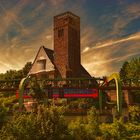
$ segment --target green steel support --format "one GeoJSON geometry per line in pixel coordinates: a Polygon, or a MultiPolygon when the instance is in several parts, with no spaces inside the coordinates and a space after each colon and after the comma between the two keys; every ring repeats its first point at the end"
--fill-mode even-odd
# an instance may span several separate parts
{"type": "Polygon", "coordinates": [[[29,80],[29,76],[25,77],[27,78],[23,78],[20,82],[19,87],[19,110],[22,110],[23,106],[23,95],[25,88],[26,83],[27,84],[29,80]]]}
{"type": "Polygon", "coordinates": [[[122,112],[122,84],[121,83],[119,74],[115,73],[114,72],[111,76],[107,77],[107,82],[109,82],[113,80],[115,80],[116,89],[117,99],[117,110],[120,115],[122,112]]]}
{"type": "Polygon", "coordinates": [[[99,105],[100,113],[102,113],[102,101],[103,103],[102,97],[103,95],[102,90],[99,90],[99,105]]]}

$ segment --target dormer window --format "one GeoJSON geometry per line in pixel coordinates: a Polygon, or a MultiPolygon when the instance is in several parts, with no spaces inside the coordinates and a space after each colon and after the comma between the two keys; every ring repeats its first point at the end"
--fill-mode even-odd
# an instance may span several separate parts
{"type": "Polygon", "coordinates": [[[39,60],[37,61],[39,72],[41,70],[45,70],[46,68],[46,59],[42,59],[44,60],[39,60]]]}

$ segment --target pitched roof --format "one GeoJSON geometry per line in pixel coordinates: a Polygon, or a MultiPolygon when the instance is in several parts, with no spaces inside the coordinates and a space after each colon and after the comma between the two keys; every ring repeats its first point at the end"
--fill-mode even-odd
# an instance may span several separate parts
{"type": "Polygon", "coordinates": [[[61,75],[56,65],[55,66],[54,57],[54,51],[48,48],[46,48],[43,46],[42,46],[50,60],[54,66],[58,74],[58,75],[62,76],[61,75]]]}
{"type": "Polygon", "coordinates": [[[43,46],[44,49],[47,55],[53,64],[54,64],[54,51],[48,48],[46,48],[43,46]]]}

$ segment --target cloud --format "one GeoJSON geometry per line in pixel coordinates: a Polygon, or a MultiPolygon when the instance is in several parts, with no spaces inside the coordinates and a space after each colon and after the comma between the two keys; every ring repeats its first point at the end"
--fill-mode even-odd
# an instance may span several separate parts
{"type": "MultiPolygon", "coordinates": [[[[114,24],[112,26],[112,31],[109,33],[112,35],[119,34],[123,33],[125,27],[134,20],[140,18],[140,3],[136,2],[138,3],[126,4],[128,3],[120,3],[120,9],[119,13],[115,13],[116,16],[116,20],[114,20],[114,24]]],[[[114,16],[113,14],[112,16],[114,16]]]]}
{"type": "Polygon", "coordinates": [[[6,32],[9,27],[10,29],[10,25],[14,24],[14,23],[22,29],[25,27],[23,26],[22,21],[21,23],[19,19],[18,18],[20,17],[18,17],[23,8],[24,7],[31,1],[29,0],[21,0],[14,6],[16,7],[12,8],[6,9],[4,5],[1,3],[0,4],[0,8],[2,9],[3,13],[0,17],[1,19],[0,26],[3,28],[0,28],[0,32],[1,36],[6,32]]]}
{"type": "Polygon", "coordinates": [[[65,1],[67,0],[49,0],[50,2],[53,6],[57,6],[61,4],[65,1]]]}
{"type": "MultiPolygon", "coordinates": [[[[0,48],[0,59],[3,63],[0,68],[0,72],[4,72],[10,69],[16,69],[16,70],[20,69],[24,66],[26,62],[31,61],[33,61],[35,57],[40,46],[44,45],[44,46],[52,49],[53,47],[53,43],[52,45],[53,40],[52,35],[52,29],[51,27],[47,27],[42,33],[37,36],[33,37],[35,38],[30,38],[30,41],[28,42],[24,42],[22,41],[20,36],[17,36],[13,38],[13,39],[9,41],[9,45],[7,47],[7,43],[0,42],[0,46],[3,46],[1,47],[0,48]],[[47,40],[46,38],[47,36],[47,40]]],[[[32,30],[34,30],[33,28],[32,30]]]]}
{"type": "Polygon", "coordinates": [[[133,20],[139,17],[139,8],[136,4],[132,5],[127,5],[123,8],[122,6],[120,14],[116,13],[105,15],[102,20],[108,20],[105,24],[109,23],[112,18],[105,18],[112,16],[114,21],[110,23],[112,24],[112,32],[104,31],[104,25],[102,29],[96,28],[97,23],[94,20],[91,24],[88,18],[87,11],[81,3],[86,0],[76,0],[73,5],[73,1],[59,0],[44,0],[37,3],[33,0],[19,0],[17,4],[14,7],[6,8],[5,9],[6,5],[0,5],[2,10],[0,14],[0,20],[1,18],[0,27],[0,62],[1,66],[0,69],[0,73],[10,69],[18,69],[22,68],[27,61],[33,61],[40,46],[44,45],[49,48],[53,49],[53,16],[65,11],[69,10],[75,13],[80,16],[82,20],[81,25],[81,41],[82,59],[82,63],[88,70],[91,74],[95,76],[99,76],[108,75],[114,71],[118,71],[120,66],[124,61],[133,57],[139,55],[140,49],[139,45],[140,41],[140,32],[138,32],[129,36],[117,38],[117,37],[114,38],[111,36],[113,35],[117,36],[118,34],[122,35],[123,29],[129,23],[133,20]],[[107,35],[108,36],[112,37],[112,39],[107,39],[107,35]],[[102,36],[104,36],[104,41],[98,41],[102,40],[102,36]]]}
{"type": "Polygon", "coordinates": [[[92,43],[97,41],[98,37],[98,33],[97,29],[94,28],[94,26],[87,25],[86,28],[82,28],[81,35],[81,48],[82,52],[85,51],[87,51],[89,47],[89,45],[90,47],[92,43]]]}
{"type": "Polygon", "coordinates": [[[87,50],[91,51],[91,49],[99,49],[110,46],[125,42],[133,40],[140,40],[140,32],[136,33],[125,38],[119,39],[115,40],[117,39],[113,40],[108,40],[102,43],[98,43],[93,47],[89,50],[87,46],[83,51],[84,52],[89,51],[87,50]]]}
{"type": "MultiPolygon", "coordinates": [[[[2,72],[11,69],[18,69],[22,68],[27,61],[33,61],[38,50],[40,46],[44,45],[45,46],[52,49],[53,47],[53,16],[60,12],[65,11],[66,7],[70,6],[69,5],[68,3],[65,3],[65,0],[45,0],[40,2],[36,2],[33,0],[19,0],[15,5],[8,8],[6,4],[1,2],[0,3],[0,7],[1,11],[0,16],[1,21],[0,24],[1,28],[0,29],[0,61],[4,63],[2,65],[1,63],[0,72],[2,72]]],[[[70,9],[75,9],[75,5],[71,5],[70,9]]],[[[12,3],[9,0],[8,4],[12,3]]],[[[79,7],[80,9],[80,4],[79,7]]]]}
{"type": "Polygon", "coordinates": [[[106,40],[106,42],[101,43],[96,46],[90,46],[87,50],[87,47],[85,47],[85,49],[82,53],[82,63],[85,68],[89,71],[91,75],[96,76],[102,76],[109,75],[113,72],[118,72],[123,62],[132,58],[140,55],[140,45],[139,47],[140,39],[140,32],[136,33],[127,37],[116,40],[106,40]]]}
{"type": "Polygon", "coordinates": [[[132,4],[127,6],[126,11],[125,11],[128,15],[129,13],[129,15],[132,19],[136,19],[136,18],[140,17],[140,3],[134,3],[132,4]]]}

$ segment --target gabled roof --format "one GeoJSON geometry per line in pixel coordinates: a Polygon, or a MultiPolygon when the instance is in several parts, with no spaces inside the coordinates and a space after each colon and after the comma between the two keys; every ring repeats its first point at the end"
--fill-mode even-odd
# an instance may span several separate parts
{"type": "Polygon", "coordinates": [[[41,46],[38,51],[36,56],[33,62],[30,70],[28,74],[28,75],[31,74],[31,71],[34,65],[41,50],[42,48],[44,52],[49,59],[50,61],[54,66],[55,67],[54,63],[54,59],[53,55],[54,51],[50,49],[46,48],[43,46],[41,46]]]}
{"type": "Polygon", "coordinates": [[[90,79],[91,76],[87,71],[81,64],[80,67],[80,72],[82,75],[82,77],[89,77],[90,79]]]}
{"type": "Polygon", "coordinates": [[[48,48],[46,48],[43,46],[42,46],[44,49],[47,55],[53,64],[54,64],[54,51],[48,48]]]}

